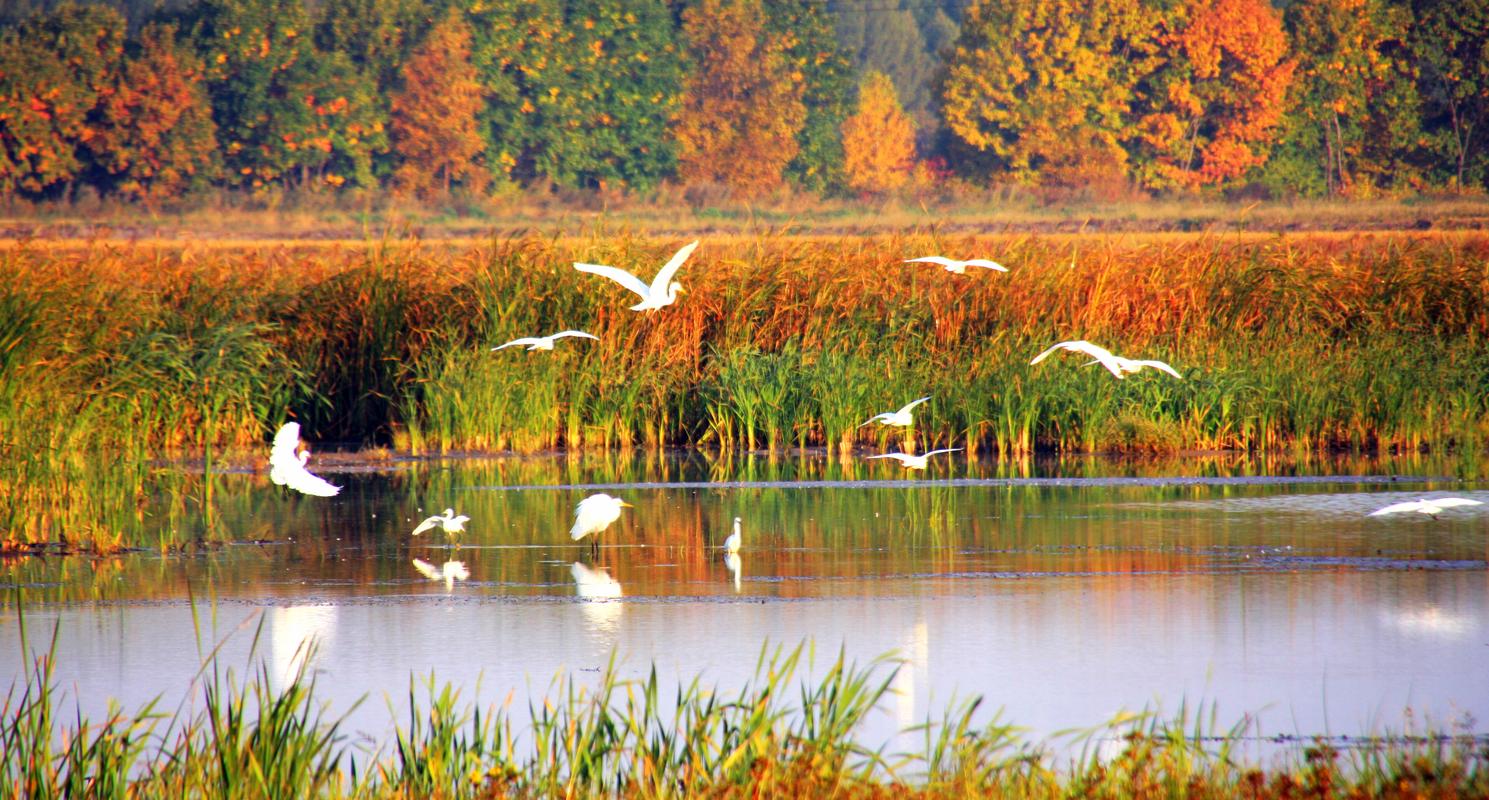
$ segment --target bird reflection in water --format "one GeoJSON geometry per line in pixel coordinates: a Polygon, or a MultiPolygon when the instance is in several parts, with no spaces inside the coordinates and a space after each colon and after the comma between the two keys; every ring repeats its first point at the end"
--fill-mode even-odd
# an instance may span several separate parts
{"type": "Polygon", "coordinates": [[[576,595],[580,600],[581,610],[592,627],[598,630],[613,631],[624,606],[620,600],[623,596],[622,585],[601,568],[592,568],[575,561],[571,566],[571,575],[575,584],[576,595]]]}
{"type": "Polygon", "coordinates": [[[336,605],[306,605],[302,606],[275,607],[270,610],[270,638],[273,679],[282,687],[302,675],[309,678],[315,670],[321,654],[334,640],[338,609],[336,605]]]}
{"type": "Polygon", "coordinates": [[[728,552],[724,557],[724,563],[726,567],[732,575],[733,588],[736,593],[741,592],[741,581],[742,563],[740,555],[736,552],[728,552]]]}
{"type": "Polygon", "coordinates": [[[445,562],[439,568],[430,563],[416,558],[412,560],[414,567],[426,578],[436,581],[444,581],[447,592],[451,591],[455,582],[461,580],[466,580],[471,576],[463,561],[454,560],[445,562]]]}

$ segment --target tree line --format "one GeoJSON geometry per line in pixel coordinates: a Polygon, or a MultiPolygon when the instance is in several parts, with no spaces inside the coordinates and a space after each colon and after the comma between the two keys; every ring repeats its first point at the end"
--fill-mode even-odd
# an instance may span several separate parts
{"type": "Polygon", "coordinates": [[[1261,190],[1280,197],[1483,190],[1489,177],[1489,0],[1295,0],[1280,9],[1263,0],[973,0],[956,23],[936,8],[940,66],[913,59],[914,78],[872,70],[875,29],[860,22],[868,7],[804,0],[177,0],[131,20],[111,5],[62,3],[31,12],[0,27],[0,198],[63,199],[83,186],[133,201],[158,202],[209,187],[248,191],[387,189],[425,197],[529,187],[603,188],[644,193],[667,181],[713,196],[760,197],[786,187],[823,194],[878,194],[954,181],[1152,191],[1261,190]]]}

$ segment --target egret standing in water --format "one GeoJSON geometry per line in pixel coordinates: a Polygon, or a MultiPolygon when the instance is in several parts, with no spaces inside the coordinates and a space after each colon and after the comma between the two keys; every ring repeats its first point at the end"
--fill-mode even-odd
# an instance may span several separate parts
{"type": "Polygon", "coordinates": [[[466,515],[455,516],[453,508],[445,508],[442,515],[435,515],[427,518],[412,531],[412,536],[417,536],[427,530],[431,530],[436,527],[440,527],[448,536],[465,532],[464,523],[470,520],[466,515]]]}
{"type": "Polygon", "coordinates": [[[619,518],[622,508],[632,508],[631,504],[607,494],[599,493],[582,499],[575,507],[575,521],[570,531],[571,537],[575,542],[587,536],[600,533],[619,518]]]}
{"type": "Polygon", "coordinates": [[[696,240],[682,247],[659,271],[650,285],[626,271],[614,267],[576,262],[572,265],[576,270],[605,277],[618,283],[641,297],[641,302],[629,308],[636,311],[653,311],[674,303],[677,294],[684,291],[679,283],[671,279],[700,242],[696,240]]]}
{"type": "Polygon", "coordinates": [[[997,262],[985,259],[973,259],[960,261],[937,255],[909,259],[905,259],[903,263],[911,263],[920,262],[937,264],[943,267],[946,271],[956,274],[965,274],[967,267],[977,267],[1004,272],[1008,272],[1007,268],[997,262]]]}
{"type": "Polygon", "coordinates": [[[731,535],[727,538],[722,546],[727,554],[736,554],[740,549],[742,543],[741,526],[741,517],[735,517],[733,521],[733,530],[731,535]]]}
{"type": "Polygon", "coordinates": [[[494,351],[514,346],[527,346],[528,351],[539,350],[553,351],[557,338],[575,337],[596,340],[600,338],[585,331],[575,330],[566,330],[544,337],[525,337],[512,340],[490,349],[494,351]]]}
{"type": "Polygon", "coordinates": [[[297,453],[300,443],[298,422],[287,422],[277,431],[272,446],[270,457],[270,478],[275,484],[287,486],[291,489],[311,496],[328,497],[338,495],[340,488],[309,472],[306,466],[309,456],[308,449],[297,453]]]}
{"type": "Polygon", "coordinates": [[[858,427],[862,427],[878,421],[881,425],[904,427],[910,427],[913,423],[912,410],[917,406],[929,400],[931,396],[926,396],[913,401],[896,411],[877,414],[858,427]]]}
{"type": "Polygon", "coordinates": [[[900,452],[866,456],[870,459],[892,458],[898,460],[906,469],[915,470],[925,470],[928,466],[928,459],[932,456],[944,453],[959,451],[963,448],[949,448],[929,451],[921,455],[913,455],[900,452]]]}

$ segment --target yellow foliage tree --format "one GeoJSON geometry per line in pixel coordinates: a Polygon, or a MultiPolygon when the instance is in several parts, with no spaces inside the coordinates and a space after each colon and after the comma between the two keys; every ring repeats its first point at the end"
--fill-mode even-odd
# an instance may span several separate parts
{"type": "Polygon", "coordinates": [[[857,191],[876,193],[891,191],[906,184],[915,154],[913,122],[901,107],[893,82],[884,74],[870,69],[861,81],[856,111],[842,125],[844,168],[848,185],[857,191]]]}
{"type": "Polygon", "coordinates": [[[693,63],[674,131],[678,149],[678,173],[688,184],[720,184],[743,196],[758,196],[781,186],[784,168],[798,153],[797,135],[807,119],[803,102],[804,76],[791,70],[784,54],[786,42],[766,32],[761,0],[701,0],[683,13],[683,29],[693,63]]]}
{"type": "Polygon", "coordinates": [[[965,12],[962,29],[948,60],[939,90],[942,116],[948,129],[973,159],[988,163],[988,170],[1005,171],[1017,180],[1030,183],[1077,183],[1122,177],[1126,158],[1121,142],[1125,129],[1135,66],[1124,45],[1151,29],[1138,0],[1106,0],[1094,4],[1081,0],[998,0],[973,3],[965,12]]]}
{"type": "Polygon", "coordinates": [[[404,161],[395,174],[399,187],[426,196],[439,187],[447,194],[455,180],[478,192],[486,184],[488,175],[475,161],[485,146],[477,128],[477,115],[483,104],[483,93],[470,57],[471,31],[455,10],[431,29],[424,42],[409,56],[402,69],[404,88],[391,102],[393,146],[404,161]]]}

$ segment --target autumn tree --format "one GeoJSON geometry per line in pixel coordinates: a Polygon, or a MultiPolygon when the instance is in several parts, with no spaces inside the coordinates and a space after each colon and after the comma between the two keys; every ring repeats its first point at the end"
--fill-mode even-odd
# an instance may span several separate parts
{"type": "Polygon", "coordinates": [[[1288,113],[1282,124],[1267,172],[1273,184],[1285,181],[1291,191],[1317,194],[1368,191],[1396,183],[1412,169],[1406,161],[1419,136],[1419,102],[1406,40],[1409,24],[1409,10],[1382,0],[1317,0],[1289,5],[1284,18],[1298,66],[1288,113]]]}
{"type": "Polygon", "coordinates": [[[910,118],[901,107],[892,81],[883,73],[869,71],[860,85],[856,112],[843,123],[844,168],[849,186],[859,192],[877,193],[891,191],[905,185],[914,159],[914,127],[910,118]]]}
{"type": "Polygon", "coordinates": [[[402,160],[395,177],[401,187],[427,197],[437,187],[446,194],[457,180],[477,191],[485,185],[488,175],[476,160],[485,146],[476,124],[483,93],[470,60],[470,30],[458,12],[453,12],[431,30],[402,66],[402,88],[391,100],[393,144],[402,160]]]}
{"type": "Polygon", "coordinates": [[[780,37],[788,69],[802,76],[802,102],[807,112],[797,137],[798,153],[786,166],[786,176],[802,188],[821,193],[838,189],[844,184],[841,127],[849,112],[854,83],[852,64],[845,49],[838,40],[825,4],[801,2],[797,0],[765,0],[767,35],[780,37]]]}
{"type": "Polygon", "coordinates": [[[758,196],[781,186],[784,169],[800,152],[797,137],[806,118],[801,74],[793,72],[785,55],[786,43],[766,31],[761,0],[702,0],[683,12],[683,30],[694,70],[687,79],[681,109],[674,131],[678,145],[679,175],[687,184],[718,183],[744,196],[758,196]]]}
{"type": "Polygon", "coordinates": [[[0,190],[7,194],[19,190],[34,194],[70,185],[86,168],[84,145],[96,134],[97,108],[113,87],[124,45],[124,21],[118,13],[103,6],[82,6],[64,3],[51,11],[32,14],[15,27],[0,32],[0,190]]]}
{"type": "MultiPolygon", "coordinates": [[[[859,74],[872,70],[890,77],[903,104],[913,114],[929,113],[934,101],[934,78],[938,63],[935,49],[927,40],[907,0],[897,2],[851,3],[835,4],[836,30],[859,74]]],[[[917,9],[924,4],[915,2],[917,9]]]]}
{"type": "Polygon", "coordinates": [[[372,185],[371,156],[387,148],[386,120],[379,116],[379,105],[371,100],[377,88],[354,69],[345,54],[321,51],[313,44],[310,18],[300,0],[202,0],[184,17],[183,34],[196,45],[206,65],[208,89],[228,177],[246,188],[261,189],[271,185],[372,185]]]}
{"type": "Polygon", "coordinates": [[[1150,187],[1217,185],[1238,178],[1266,160],[1275,130],[1285,111],[1296,62],[1288,58],[1288,44],[1280,15],[1266,0],[1185,0],[1160,17],[1159,28],[1153,35],[1155,63],[1139,79],[1133,113],[1136,136],[1130,140],[1139,180],[1150,187]]]}
{"type": "Polygon", "coordinates": [[[1412,39],[1412,47],[1421,71],[1421,83],[1429,145],[1441,162],[1449,165],[1444,176],[1458,188],[1481,183],[1489,176],[1489,159],[1485,152],[1485,142],[1489,140],[1489,3],[1484,0],[1420,0],[1416,5],[1417,24],[1412,39]]]}
{"type": "Polygon", "coordinates": [[[202,82],[203,68],[191,53],[177,46],[173,26],[149,25],[143,28],[111,87],[101,101],[95,133],[86,144],[95,161],[106,174],[106,186],[126,198],[153,203],[175,195],[191,185],[202,185],[212,176],[216,161],[216,142],[210,107],[202,82]]]}
{"type": "Polygon", "coordinates": [[[1144,10],[1133,0],[1089,4],[1080,0],[1006,0],[974,3],[966,10],[961,31],[948,60],[939,90],[941,113],[954,145],[973,156],[966,160],[1027,183],[1078,184],[1122,178],[1126,157],[1121,141],[1126,132],[1135,65],[1126,53],[1128,42],[1147,34],[1144,10]]]}

